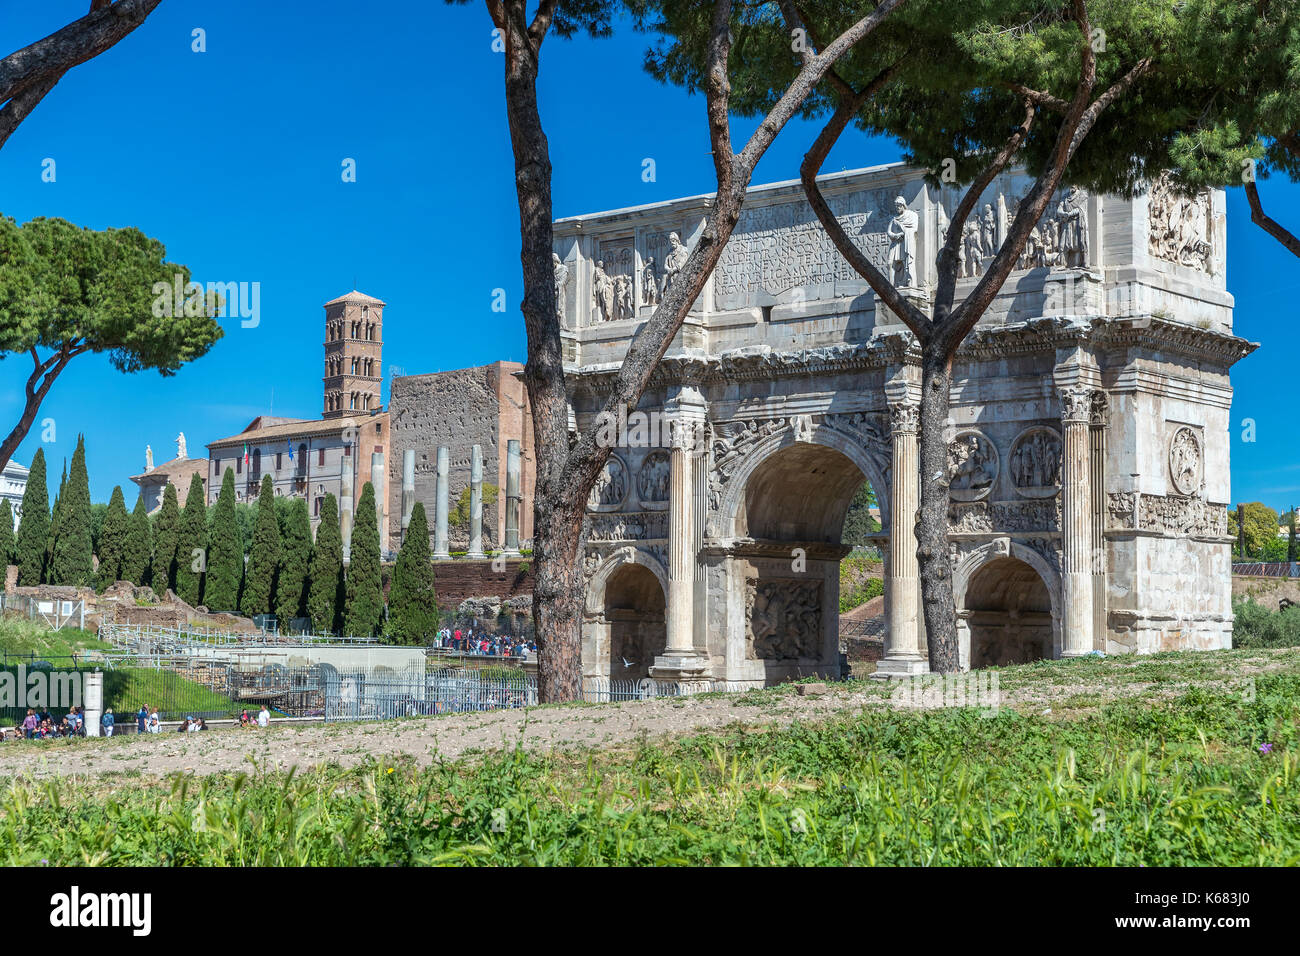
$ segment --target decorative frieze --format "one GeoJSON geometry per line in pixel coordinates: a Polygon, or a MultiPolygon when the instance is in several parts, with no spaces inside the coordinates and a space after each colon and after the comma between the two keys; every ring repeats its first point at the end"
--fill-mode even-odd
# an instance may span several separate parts
{"type": "Polygon", "coordinates": [[[1130,491],[1108,493],[1107,498],[1108,531],[1138,531],[1173,537],[1197,537],[1222,538],[1228,535],[1228,505],[1210,503],[1201,498],[1153,495],[1130,491]]]}
{"type": "Polygon", "coordinates": [[[646,539],[666,539],[668,535],[668,516],[666,511],[652,511],[654,512],[598,513],[590,515],[589,540],[596,541],[632,541],[646,539]]]}
{"type": "Polygon", "coordinates": [[[817,658],[821,655],[822,632],[822,580],[776,579],[757,580],[749,579],[746,598],[747,642],[751,658],[783,660],[817,658]]]}
{"type": "Polygon", "coordinates": [[[949,509],[949,532],[956,534],[984,534],[1033,531],[1056,532],[1060,527],[1060,514],[1059,499],[1049,499],[1006,501],[977,501],[963,504],[954,502],[949,509]]]}
{"type": "Polygon", "coordinates": [[[1148,252],[1154,257],[1206,272],[1212,272],[1212,248],[1209,238],[1211,234],[1211,203],[1208,191],[1200,191],[1190,196],[1177,192],[1169,174],[1165,172],[1151,183],[1148,198],[1148,252]]]}

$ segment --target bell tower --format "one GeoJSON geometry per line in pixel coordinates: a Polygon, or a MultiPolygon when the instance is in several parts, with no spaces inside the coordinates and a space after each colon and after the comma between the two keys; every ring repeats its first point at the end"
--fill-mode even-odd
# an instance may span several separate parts
{"type": "Polygon", "coordinates": [[[382,316],[385,302],[354,290],[325,304],[326,339],[324,343],[323,418],[334,418],[367,413],[381,408],[382,364],[382,316]]]}

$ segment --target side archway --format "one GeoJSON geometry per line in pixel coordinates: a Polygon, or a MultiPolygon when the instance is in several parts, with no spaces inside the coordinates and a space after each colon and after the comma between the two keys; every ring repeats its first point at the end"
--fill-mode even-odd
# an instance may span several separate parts
{"type": "Polygon", "coordinates": [[[1059,574],[1041,554],[1029,547],[1003,538],[983,543],[964,556],[954,570],[953,585],[957,613],[960,657],[963,668],[976,668],[1026,662],[1060,656],[1062,649],[1061,610],[1061,584],[1059,574]]]}
{"type": "Polygon", "coordinates": [[[667,573],[661,562],[651,554],[632,547],[625,547],[617,550],[597,566],[587,586],[583,625],[583,645],[582,654],[584,677],[636,681],[647,677],[656,656],[663,653],[667,643],[666,598],[668,591],[667,573]]]}

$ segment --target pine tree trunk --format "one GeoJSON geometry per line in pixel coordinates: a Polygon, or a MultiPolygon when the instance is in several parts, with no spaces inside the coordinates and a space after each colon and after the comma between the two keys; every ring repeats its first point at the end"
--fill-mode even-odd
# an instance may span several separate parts
{"type": "Polygon", "coordinates": [[[950,407],[951,361],[927,353],[933,350],[927,347],[922,358],[922,398],[919,423],[920,499],[916,530],[923,617],[925,621],[930,671],[938,673],[954,673],[959,667],[952,571],[948,540],[949,483],[947,426],[950,407]]]}

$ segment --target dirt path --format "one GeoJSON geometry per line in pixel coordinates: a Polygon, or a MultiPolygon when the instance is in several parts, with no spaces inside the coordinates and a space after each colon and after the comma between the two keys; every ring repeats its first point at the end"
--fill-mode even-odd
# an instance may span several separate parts
{"type": "MultiPolygon", "coordinates": [[[[313,766],[331,762],[350,767],[371,757],[410,757],[419,763],[516,746],[520,742],[528,748],[601,748],[703,730],[716,730],[737,722],[750,726],[786,726],[796,720],[818,720],[868,709],[940,705],[933,691],[929,698],[902,693],[897,683],[866,681],[830,686],[825,696],[800,696],[789,686],[748,693],[606,704],[546,707],[368,723],[273,725],[267,730],[215,730],[197,734],[132,735],[118,738],[7,742],[0,745],[0,777],[42,777],[128,773],[162,776],[175,772],[212,773],[251,769],[250,759],[263,769],[313,766]]],[[[1093,668],[1049,667],[1010,668],[1003,672],[999,705],[1062,719],[1092,710],[1108,700],[1133,696],[1167,698],[1182,692],[1192,683],[1213,684],[1226,692],[1253,675],[1300,667],[1300,652],[1292,651],[1219,652],[1172,656],[1152,674],[1148,658],[1110,659],[1093,668]]]]}

